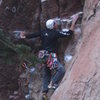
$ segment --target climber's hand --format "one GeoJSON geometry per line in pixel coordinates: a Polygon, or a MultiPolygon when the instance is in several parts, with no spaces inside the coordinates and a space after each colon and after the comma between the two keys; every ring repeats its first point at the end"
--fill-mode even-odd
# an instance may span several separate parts
{"type": "Polygon", "coordinates": [[[79,17],[79,14],[74,14],[76,15],[71,16],[73,23],[75,23],[79,17]]]}
{"type": "Polygon", "coordinates": [[[79,14],[75,14],[71,16],[72,22],[70,29],[70,30],[74,31],[76,22],[79,17],[79,14]]]}
{"type": "Polygon", "coordinates": [[[25,31],[21,31],[23,32],[20,32],[20,38],[24,39],[25,38],[26,38],[25,34],[27,33],[25,31]]]}

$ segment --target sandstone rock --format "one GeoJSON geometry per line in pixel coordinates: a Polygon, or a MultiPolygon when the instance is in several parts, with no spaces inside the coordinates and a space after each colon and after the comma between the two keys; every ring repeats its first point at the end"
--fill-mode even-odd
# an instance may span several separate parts
{"type": "Polygon", "coordinates": [[[83,6],[80,0],[74,1],[76,0],[69,0],[71,1],[67,0],[66,1],[64,0],[40,0],[42,1],[38,0],[23,0],[25,1],[21,0],[14,0],[6,1],[8,0],[3,1],[1,0],[2,2],[0,8],[0,24],[1,28],[5,29],[6,30],[14,30],[18,29],[22,30],[35,31],[33,32],[40,30],[38,29],[43,28],[45,27],[45,23],[47,19],[51,18],[60,17],[66,17],[66,15],[70,15],[80,10],[81,8],[82,10],[82,6],[83,6]]]}
{"type": "Polygon", "coordinates": [[[62,83],[58,89],[56,91],[52,97],[51,100],[100,100],[100,80],[99,82],[100,74],[100,60],[100,44],[99,46],[100,38],[100,33],[99,35],[100,30],[99,25],[100,27],[100,4],[99,6],[100,1],[98,0],[86,0],[84,10],[84,16],[82,26],[82,31],[83,31],[82,35],[82,39],[80,45],[81,45],[77,53],[76,54],[76,60],[75,58],[73,62],[72,60],[72,64],[69,66],[70,68],[69,72],[67,72],[64,78],[62,83]]]}
{"type": "MultiPolygon", "coordinates": [[[[41,0],[42,1],[38,0],[1,0],[2,2],[0,6],[0,27],[4,29],[4,30],[11,31],[18,29],[19,30],[26,30],[34,32],[40,30],[40,29],[45,27],[45,22],[48,18],[61,17],[66,17],[66,15],[73,15],[71,14],[78,12],[81,8],[82,10],[83,5],[81,5],[81,1],[79,0],[76,1],[76,0],[41,0]]],[[[4,84],[8,84],[8,82],[7,80],[11,79],[15,76],[17,76],[17,73],[13,73],[12,75],[12,72],[16,72],[15,66],[8,66],[7,69],[4,65],[3,67],[0,61],[0,66],[1,66],[0,70],[2,67],[4,71],[1,70],[1,72],[6,72],[6,74],[4,75],[8,76],[8,79],[5,79],[0,77],[0,81],[4,84]],[[8,69],[12,68],[12,70],[11,71],[8,69]]],[[[38,97],[38,96],[40,92],[41,84],[41,77],[40,76],[39,81],[35,75],[34,79],[35,81],[33,83],[33,91],[34,89],[32,96],[34,100],[40,97],[38,97]],[[37,88],[39,89],[36,89],[37,88]],[[37,92],[39,93],[36,93],[37,92]]],[[[59,54],[60,56],[61,54],[63,58],[64,52],[68,43],[68,40],[65,39],[60,41],[60,44],[62,44],[59,54]]],[[[15,90],[16,90],[16,87],[19,87],[14,85],[18,85],[16,81],[18,80],[16,79],[11,81],[10,82],[11,85],[6,88],[9,88],[15,90]],[[13,82],[13,86],[12,84],[13,82]]],[[[25,91],[23,92],[26,92],[26,88],[25,90],[23,85],[27,81],[23,80],[22,81],[22,89],[21,87],[19,88],[25,91]]],[[[5,100],[3,97],[7,98],[3,92],[3,96],[2,94],[0,94],[0,98],[3,100],[5,100]]],[[[32,42],[32,46],[35,47],[33,43],[32,42]]],[[[71,44],[73,43],[75,42],[71,42],[71,44]]],[[[22,76],[23,78],[26,76],[22,76]]],[[[7,91],[9,92],[8,89],[7,91]]],[[[60,100],[62,100],[61,98],[60,100]]]]}
{"type": "Polygon", "coordinates": [[[62,17],[70,15],[72,15],[72,14],[77,12],[78,11],[82,10],[82,6],[83,6],[80,0],[75,0],[77,1],[73,0],[65,0],[67,1],[63,0],[59,0],[59,4],[60,8],[59,10],[61,18],[62,17]],[[81,9],[80,10],[80,8],[81,8],[81,9]]]}

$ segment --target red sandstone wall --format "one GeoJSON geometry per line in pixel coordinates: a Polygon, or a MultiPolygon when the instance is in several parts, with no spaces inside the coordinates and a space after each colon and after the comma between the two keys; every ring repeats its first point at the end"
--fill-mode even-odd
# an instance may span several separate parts
{"type": "Polygon", "coordinates": [[[21,30],[36,31],[40,29],[42,27],[43,29],[45,25],[45,21],[50,18],[59,17],[60,17],[72,14],[72,13],[76,12],[82,8],[82,5],[80,0],[69,0],[71,1],[67,0],[1,0],[0,1],[2,1],[0,7],[0,27],[7,30],[21,30]]]}
{"type": "Polygon", "coordinates": [[[100,100],[100,1],[98,0],[87,0],[85,1],[84,12],[84,16],[82,26],[82,37],[81,41],[78,45],[77,48],[77,52],[70,65],[67,71],[62,83],[58,89],[56,91],[52,97],[51,100],[100,100]]]}

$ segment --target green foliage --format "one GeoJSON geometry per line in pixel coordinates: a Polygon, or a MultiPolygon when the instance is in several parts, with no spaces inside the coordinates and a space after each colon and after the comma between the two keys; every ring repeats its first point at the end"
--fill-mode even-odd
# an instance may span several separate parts
{"type": "Polygon", "coordinates": [[[28,46],[22,44],[18,44],[17,46],[16,44],[16,47],[15,51],[17,52],[19,60],[20,60],[20,66],[24,61],[28,63],[29,67],[30,66],[34,65],[33,66],[38,62],[38,58],[34,55],[31,53],[31,48],[28,46]]]}
{"type": "Polygon", "coordinates": [[[1,30],[0,31],[0,59],[1,59],[3,63],[8,64],[12,64],[16,63],[16,60],[18,62],[19,60],[19,65],[22,64],[23,60],[24,61],[30,62],[31,65],[33,65],[37,63],[38,61],[38,59],[32,54],[31,53],[31,48],[30,47],[23,44],[18,44],[16,45],[12,43],[9,36],[1,30]]]}
{"type": "Polygon", "coordinates": [[[10,41],[10,39],[6,33],[4,33],[1,29],[0,32],[0,58],[1,58],[3,63],[7,64],[11,64],[9,63],[13,62],[15,54],[16,56],[16,51],[13,49],[14,47],[13,43],[10,41]]]}

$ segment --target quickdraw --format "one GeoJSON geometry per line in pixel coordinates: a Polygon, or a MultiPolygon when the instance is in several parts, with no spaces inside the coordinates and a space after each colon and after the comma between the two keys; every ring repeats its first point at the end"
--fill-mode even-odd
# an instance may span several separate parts
{"type": "Polygon", "coordinates": [[[56,53],[50,53],[48,58],[47,61],[47,67],[51,68],[50,69],[50,70],[54,69],[58,67],[57,64],[58,61],[56,53]]]}

